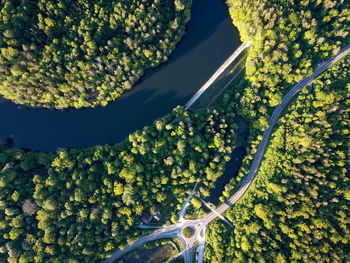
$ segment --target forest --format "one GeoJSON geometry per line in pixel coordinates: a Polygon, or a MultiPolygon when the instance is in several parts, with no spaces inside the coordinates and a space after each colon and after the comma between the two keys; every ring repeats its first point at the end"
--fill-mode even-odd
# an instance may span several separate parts
{"type": "MultiPolygon", "coordinates": [[[[114,251],[146,233],[137,228],[142,213],[162,212],[164,224],[177,221],[177,211],[196,181],[201,181],[198,194],[206,198],[217,178],[222,174],[236,140],[234,118],[236,112],[250,123],[247,153],[239,173],[225,188],[221,202],[236,190],[247,171],[272,110],[292,86],[313,71],[317,64],[337,53],[349,40],[350,2],[325,0],[245,1],[229,0],[230,13],[244,40],[252,40],[246,67],[246,75],[239,84],[231,87],[221,96],[216,108],[195,113],[177,107],[170,114],[131,134],[123,141],[115,145],[106,145],[80,149],[61,149],[56,153],[31,152],[27,150],[0,145],[0,262],[100,262],[114,251]]],[[[349,167],[349,76],[350,60],[348,56],[325,73],[295,99],[279,122],[273,134],[263,162],[256,179],[244,197],[224,215],[235,225],[234,231],[218,220],[212,223],[207,232],[205,255],[206,262],[349,262],[349,216],[350,198],[348,173],[349,167]]],[[[0,46],[0,93],[20,104],[52,108],[81,107],[103,105],[117,98],[138,79],[146,68],[155,66],[165,60],[182,36],[189,18],[191,1],[181,0],[102,1],[75,1],[12,1],[1,1],[0,46]],[[80,19],[72,20],[76,12],[80,19]],[[22,21],[31,29],[26,30],[22,21]]]]}
{"type": "MultiPolygon", "coordinates": [[[[206,239],[205,262],[346,262],[350,260],[349,239],[350,226],[348,217],[350,204],[348,171],[349,167],[349,96],[350,92],[349,79],[350,58],[348,55],[302,91],[290,106],[275,128],[264,159],[254,182],[242,199],[226,212],[226,216],[236,226],[234,230],[228,228],[220,220],[210,225],[206,239]]],[[[297,82],[312,72],[318,64],[334,55],[344,46],[349,43],[350,11],[348,1],[285,1],[281,2],[261,1],[239,1],[229,0],[230,12],[234,23],[238,28],[243,40],[252,40],[253,44],[248,56],[245,79],[227,91],[228,94],[240,93],[237,113],[250,122],[250,136],[248,140],[247,154],[237,177],[232,179],[223,192],[222,202],[237,190],[243,177],[247,174],[263,130],[267,127],[269,117],[274,107],[279,104],[284,94],[297,82]]]]}
{"type": "Polygon", "coordinates": [[[266,128],[267,120],[274,107],[278,105],[286,92],[296,83],[306,76],[312,73],[317,64],[335,55],[344,45],[349,43],[350,37],[349,33],[350,25],[350,1],[314,0],[308,0],[296,1],[292,0],[274,1],[264,0],[260,1],[246,0],[248,1],[227,0],[234,25],[238,28],[242,41],[251,40],[253,45],[250,49],[246,66],[246,80],[240,101],[239,114],[252,121],[255,128],[262,130],[266,128]]]}
{"type": "Polygon", "coordinates": [[[119,144],[98,146],[84,149],[62,149],[55,153],[30,152],[17,148],[10,149],[3,143],[0,148],[0,261],[7,259],[8,262],[99,262],[110,255],[117,249],[147,233],[137,228],[140,222],[140,217],[143,213],[154,214],[161,211],[165,224],[178,221],[177,213],[196,181],[201,181],[199,190],[203,196],[207,196],[217,177],[221,175],[233,149],[235,141],[234,105],[230,103],[226,106],[231,109],[228,113],[211,110],[195,113],[186,111],[180,106],[174,109],[172,113],[131,134],[119,144]]]}
{"type": "Polygon", "coordinates": [[[104,106],[120,97],[123,93],[129,90],[148,68],[155,67],[166,60],[184,34],[186,25],[190,18],[192,0],[131,0],[113,1],[99,0],[85,1],[47,0],[29,1],[5,0],[0,2],[0,94],[18,104],[22,104],[33,107],[41,107],[61,109],[70,107],[79,108],[85,107],[104,106]]]}
{"type": "MultiPolygon", "coordinates": [[[[350,209],[349,153],[350,143],[349,119],[350,115],[350,86],[349,82],[350,70],[350,55],[335,65],[314,82],[312,88],[305,88],[289,108],[281,120],[273,135],[256,179],[245,195],[226,215],[236,228],[232,230],[219,220],[213,224],[208,232],[205,256],[207,262],[346,262],[350,262],[350,223],[349,219],[350,209]]],[[[239,186],[239,180],[235,180],[234,186],[239,186]]]]}

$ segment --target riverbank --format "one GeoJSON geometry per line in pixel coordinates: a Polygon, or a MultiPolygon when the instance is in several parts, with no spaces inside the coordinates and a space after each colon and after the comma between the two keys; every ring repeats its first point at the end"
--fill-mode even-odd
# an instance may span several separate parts
{"type": "Polygon", "coordinates": [[[2,127],[0,131],[0,138],[4,140],[10,137],[14,139],[16,146],[38,151],[53,152],[60,148],[82,148],[96,145],[113,144],[121,141],[134,131],[152,123],[156,119],[167,114],[178,105],[184,105],[207,80],[210,76],[240,44],[238,32],[232,25],[227,9],[221,1],[198,0],[193,3],[191,20],[187,27],[187,33],[167,62],[156,69],[149,70],[137,85],[117,102],[111,103],[104,107],[99,107],[92,109],[70,110],[65,112],[45,109],[18,109],[18,105],[7,101],[0,103],[0,110],[2,114],[2,127]]]}
{"type": "Polygon", "coordinates": [[[211,202],[212,204],[217,205],[221,202],[224,202],[227,197],[223,195],[223,191],[225,190],[225,186],[229,183],[232,178],[236,177],[238,173],[242,163],[244,157],[246,153],[246,146],[249,130],[247,125],[244,121],[242,117],[236,115],[235,120],[238,127],[235,134],[236,138],[236,145],[230,156],[230,161],[226,164],[224,173],[218,178],[215,183],[215,187],[210,190],[210,196],[206,198],[206,202],[211,202]]]}

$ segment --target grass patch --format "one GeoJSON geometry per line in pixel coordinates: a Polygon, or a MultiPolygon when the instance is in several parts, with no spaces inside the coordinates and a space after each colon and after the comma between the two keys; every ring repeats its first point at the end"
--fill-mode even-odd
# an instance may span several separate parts
{"type": "Polygon", "coordinates": [[[170,263],[184,263],[184,257],[181,255],[177,257],[170,261],[170,263]]]}
{"type": "Polygon", "coordinates": [[[193,228],[189,227],[187,227],[183,230],[183,234],[186,238],[190,238],[194,235],[194,231],[193,228]]]}
{"type": "Polygon", "coordinates": [[[170,262],[173,258],[175,256],[180,253],[179,247],[180,248],[182,247],[178,244],[182,242],[180,241],[166,239],[160,240],[144,244],[144,245],[140,247],[135,249],[124,256],[117,262],[120,263],[163,263],[170,262]]]}
{"type": "Polygon", "coordinates": [[[184,244],[177,238],[172,239],[171,241],[176,247],[179,252],[183,251],[184,249],[184,244]]]}

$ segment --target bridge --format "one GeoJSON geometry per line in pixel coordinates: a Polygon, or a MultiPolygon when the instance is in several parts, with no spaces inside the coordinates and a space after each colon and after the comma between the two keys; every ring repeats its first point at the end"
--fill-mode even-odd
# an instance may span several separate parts
{"type": "Polygon", "coordinates": [[[241,53],[244,50],[252,45],[250,41],[246,42],[243,42],[234,52],[220,67],[210,78],[196,93],[186,104],[184,107],[187,111],[191,106],[217,79],[234,61],[241,53]]]}
{"type": "Polygon", "coordinates": [[[199,196],[196,196],[204,205],[218,217],[228,225],[229,227],[234,228],[233,224],[219,213],[214,209],[203,199],[199,196]]]}
{"type": "MultiPolygon", "coordinates": [[[[160,229],[149,235],[143,237],[139,239],[132,244],[127,245],[123,250],[118,250],[109,258],[104,263],[111,263],[123,255],[139,246],[151,241],[164,238],[179,238],[184,245],[184,249],[183,254],[185,263],[192,263],[192,249],[196,241],[200,242],[200,246],[203,250],[204,245],[206,226],[233,205],[240,199],[247,190],[255,178],[256,175],[259,168],[269,141],[269,138],[273,130],[273,128],[283,111],[291,100],[294,98],[301,89],[313,82],[314,79],[338,61],[350,53],[350,44],[348,44],[335,56],[319,65],[311,75],[306,77],[294,86],[284,97],[282,101],[275,109],[269,120],[269,127],[264,131],[262,140],[260,142],[250,168],[249,172],[245,178],[244,178],[240,187],[225,203],[207,215],[197,220],[183,220],[178,222],[171,226],[160,229]],[[195,230],[195,234],[190,238],[184,237],[182,230],[189,226],[195,230]]],[[[202,262],[204,258],[202,258],[197,261],[202,262]]],[[[203,257],[203,252],[199,254],[203,257]]]]}

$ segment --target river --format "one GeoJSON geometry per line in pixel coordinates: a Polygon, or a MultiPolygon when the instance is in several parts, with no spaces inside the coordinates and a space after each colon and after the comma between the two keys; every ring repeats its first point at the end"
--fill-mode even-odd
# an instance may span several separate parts
{"type": "Polygon", "coordinates": [[[143,78],[131,91],[115,102],[110,102],[108,106],[89,109],[72,109],[65,111],[33,108],[27,109],[6,100],[0,99],[1,124],[0,139],[12,138],[16,147],[21,147],[37,151],[55,151],[59,148],[82,147],[97,145],[118,143],[130,133],[152,123],[155,119],[167,114],[176,106],[185,104],[225,60],[240,44],[238,32],[233,26],[228,15],[228,11],[223,1],[213,0],[193,0],[192,16],[187,28],[187,33],[167,62],[156,69],[148,70],[143,78]]]}

